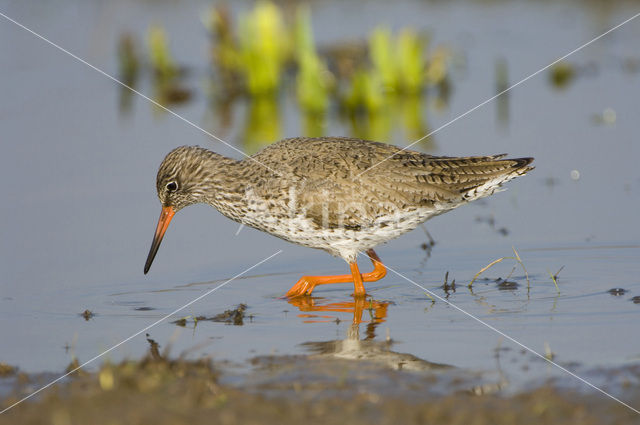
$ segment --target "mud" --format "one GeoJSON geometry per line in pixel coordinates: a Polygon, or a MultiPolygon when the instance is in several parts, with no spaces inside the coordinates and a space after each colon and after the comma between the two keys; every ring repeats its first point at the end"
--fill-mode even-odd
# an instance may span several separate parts
{"type": "MultiPolygon", "coordinates": [[[[238,424],[315,424],[338,423],[361,424],[416,424],[421,423],[476,424],[514,423],[523,424],[557,423],[610,424],[634,423],[639,416],[627,408],[604,397],[573,392],[547,385],[508,397],[484,393],[466,385],[474,380],[464,373],[446,383],[449,388],[459,388],[446,395],[439,395],[437,390],[443,382],[441,372],[452,370],[447,365],[430,364],[415,358],[402,360],[415,363],[415,368],[427,373],[411,376],[402,370],[394,370],[373,361],[336,358],[335,347],[326,344],[313,347],[316,353],[308,356],[281,356],[259,357],[253,360],[254,369],[240,385],[232,386],[221,382],[225,366],[204,359],[192,361],[167,359],[158,353],[156,344],[150,340],[150,355],[139,361],[127,361],[116,364],[104,363],[97,372],[74,375],[63,383],[45,390],[36,399],[21,403],[0,416],[0,424],[29,424],[50,423],[58,425],[75,424],[197,424],[201,423],[238,424]],[[380,386],[381,376],[387,383],[380,386]]],[[[0,403],[0,408],[7,407],[43,384],[43,378],[25,376],[20,380],[19,389],[0,403]]],[[[628,392],[640,400],[638,388],[629,387],[628,392]]],[[[380,347],[371,347],[372,351],[385,351],[380,347]]]]}

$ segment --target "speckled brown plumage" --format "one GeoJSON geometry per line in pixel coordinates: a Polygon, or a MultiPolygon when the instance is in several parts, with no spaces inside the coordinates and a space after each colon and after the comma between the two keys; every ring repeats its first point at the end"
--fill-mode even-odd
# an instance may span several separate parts
{"type": "Polygon", "coordinates": [[[271,145],[249,158],[234,160],[199,147],[180,147],[169,153],[161,165],[157,177],[158,195],[164,207],[171,207],[173,212],[195,203],[208,203],[230,218],[300,245],[323,249],[352,263],[357,254],[411,230],[429,218],[450,210],[472,200],[491,195],[504,183],[531,170],[532,158],[503,159],[503,155],[464,157],[437,157],[414,151],[404,151],[392,145],[349,138],[324,137],[286,139],[271,145]]]}

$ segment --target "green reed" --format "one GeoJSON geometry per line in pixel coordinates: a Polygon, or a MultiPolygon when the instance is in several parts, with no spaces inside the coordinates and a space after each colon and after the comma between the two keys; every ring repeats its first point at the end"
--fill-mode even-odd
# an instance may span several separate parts
{"type": "Polygon", "coordinates": [[[157,76],[163,79],[170,79],[178,74],[178,68],[169,49],[166,32],[162,26],[154,25],[149,28],[147,36],[148,49],[151,66],[157,76]]]}
{"type": "MultiPolygon", "coordinates": [[[[429,127],[425,120],[425,100],[432,89],[436,96],[428,97],[437,111],[446,107],[451,88],[449,74],[450,50],[442,46],[431,47],[430,37],[407,26],[395,32],[384,26],[376,27],[366,40],[318,48],[314,38],[310,8],[304,5],[278,6],[269,0],[260,0],[249,10],[234,17],[224,4],[211,7],[203,16],[202,21],[210,36],[211,73],[207,93],[218,111],[227,111],[234,100],[240,96],[250,98],[248,117],[262,123],[250,123],[246,129],[248,143],[269,142],[280,136],[279,99],[282,94],[294,93],[301,112],[302,135],[319,136],[324,134],[327,116],[335,110],[350,125],[354,136],[378,140],[389,140],[395,127],[403,127],[406,138],[417,139],[428,133],[429,127]]],[[[123,38],[119,51],[121,75],[135,75],[147,63],[154,76],[155,98],[162,104],[188,100],[191,93],[178,85],[183,74],[169,48],[168,36],[162,26],[149,27],[147,35],[147,62],[134,57],[131,40],[123,38]]],[[[427,138],[424,143],[434,143],[427,138]]]]}

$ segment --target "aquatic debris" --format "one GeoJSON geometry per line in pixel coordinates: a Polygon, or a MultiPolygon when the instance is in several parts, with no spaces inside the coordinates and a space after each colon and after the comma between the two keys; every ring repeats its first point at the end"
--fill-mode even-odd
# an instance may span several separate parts
{"type": "Polygon", "coordinates": [[[497,286],[499,290],[514,290],[516,289],[520,286],[517,282],[499,278],[497,279],[496,280],[497,286]]]}
{"type": "Polygon", "coordinates": [[[240,326],[244,324],[243,320],[245,316],[245,312],[247,308],[247,304],[240,304],[234,309],[225,311],[212,317],[208,317],[201,316],[197,317],[197,320],[207,320],[215,322],[221,322],[240,326]]]}
{"type": "MultiPolygon", "coordinates": [[[[234,309],[225,311],[214,316],[208,317],[203,315],[194,317],[193,318],[194,323],[201,321],[205,321],[220,322],[240,326],[244,325],[245,312],[247,308],[247,304],[240,304],[234,309]]],[[[188,319],[193,317],[192,316],[188,316],[172,322],[170,323],[184,327],[188,323],[188,319]]]]}
{"type": "Polygon", "coordinates": [[[564,267],[563,265],[554,276],[549,270],[548,273],[550,276],[556,288],[558,295],[560,292],[559,287],[557,281],[557,277],[560,272],[564,267]]]}
{"type": "Polygon", "coordinates": [[[178,326],[185,327],[187,323],[187,321],[190,316],[186,316],[188,317],[184,317],[171,322],[171,323],[176,325],[178,326]]]}
{"type": "Polygon", "coordinates": [[[487,270],[496,264],[500,263],[506,259],[512,259],[516,261],[522,268],[525,273],[528,288],[530,284],[529,276],[527,271],[518,253],[514,247],[512,247],[515,257],[502,257],[498,259],[493,261],[476,273],[473,278],[468,285],[469,288],[471,288],[473,284],[478,277],[480,275],[487,270]]]}
{"type": "Polygon", "coordinates": [[[95,313],[87,309],[78,315],[80,315],[82,317],[87,321],[88,321],[95,316],[95,313]]]}
{"type": "Polygon", "coordinates": [[[450,291],[454,293],[456,292],[456,285],[455,280],[454,278],[450,285],[448,282],[449,271],[447,271],[445,275],[444,283],[441,287],[444,291],[448,298],[450,291]]]}
{"type": "Polygon", "coordinates": [[[628,292],[626,289],[615,287],[617,288],[612,288],[606,292],[614,296],[621,296],[628,292]]]}
{"type": "Polygon", "coordinates": [[[490,263],[486,266],[484,267],[478,272],[476,274],[470,282],[468,286],[470,289],[477,278],[477,277],[490,268],[496,264],[497,264],[508,258],[514,258],[512,257],[502,257],[500,258],[495,260],[490,263]]]}

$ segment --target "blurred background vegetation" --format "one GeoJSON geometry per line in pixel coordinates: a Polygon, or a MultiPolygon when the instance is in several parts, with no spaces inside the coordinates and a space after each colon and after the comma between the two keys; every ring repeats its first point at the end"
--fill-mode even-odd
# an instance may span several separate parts
{"type": "MultiPolygon", "coordinates": [[[[203,58],[208,70],[207,83],[198,87],[187,84],[187,67],[180,64],[169,47],[169,35],[160,23],[149,27],[144,42],[127,33],[121,34],[118,49],[120,79],[135,88],[139,78],[151,78],[153,82],[153,96],[156,101],[168,107],[188,101],[201,90],[207,97],[214,113],[221,117],[224,127],[232,126],[231,107],[241,98],[249,103],[242,143],[248,152],[253,153],[263,146],[281,138],[280,111],[282,97],[294,99],[300,112],[302,136],[321,136],[326,134],[328,116],[333,116],[347,124],[353,137],[389,142],[393,129],[401,128],[408,139],[415,140],[428,134],[430,130],[424,114],[424,103],[430,98],[437,109],[446,109],[452,88],[450,73],[453,52],[445,45],[432,45],[429,34],[407,26],[395,31],[384,25],[376,27],[366,39],[325,46],[317,46],[314,37],[309,6],[302,4],[279,6],[269,1],[260,1],[234,19],[225,3],[214,5],[202,14],[203,37],[210,39],[210,58],[203,58]]],[[[121,107],[126,112],[131,100],[131,92],[123,88],[121,107]]],[[[422,146],[427,150],[432,142],[426,137],[422,146]]]]}

